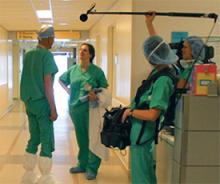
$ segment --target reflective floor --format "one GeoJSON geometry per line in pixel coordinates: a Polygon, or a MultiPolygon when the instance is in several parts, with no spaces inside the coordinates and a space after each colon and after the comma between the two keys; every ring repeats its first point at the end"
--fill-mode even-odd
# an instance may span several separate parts
{"type": "MultiPolygon", "coordinates": [[[[78,150],[75,137],[75,133],[74,128],[68,115],[66,105],[62,104],[61,106],[59,103],[58,107],[59,117],[55,124],[55,132],[56,150],[54,153],[54,164],[52,169],[52,173],[56,180],[58,184],[85,184],[89,183],[94,184],[129,184],[129,179],[127,173],[120,163],[118,158],[112,151],[111,154],[109,162],[103,162],[96,180],[90,181],[86,180],[83,174],[79,174],[73,175],[69,174],[68,170],[72,165],[76,164],[76,158],[78,150]]],[[[13,110],[0,119],[0,184],[19,184],[24,170],[22,166],[22,162],[25,146],[29,135],[28,134],[27,119],[25,113],[21,111],[23,108],[20,102],[16,102],[13,110]]],[[[60,99],[60,103],[67,101],[60,99]]],[[[39,174],[38,168],[35,168],[36,172],[39,174]]]]}

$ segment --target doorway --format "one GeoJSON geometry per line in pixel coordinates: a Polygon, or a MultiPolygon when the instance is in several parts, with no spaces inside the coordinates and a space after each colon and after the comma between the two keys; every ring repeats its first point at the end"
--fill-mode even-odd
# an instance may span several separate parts
{"type": "Polygon", "coordinates": [[[54,57],[56,65],[57,65],[59,71],[58,72],[55,76],[54,83],[54,96],[56,104],[58,114],[60,115],[64,114],[63,115],[67,113],[68,109],[68,96],[69,96],[66,92],[61,86],[59,83],[59,78],[63,73],[67,71],[68,67],[68,54],[66,53],[54,53],[54,57]]]}

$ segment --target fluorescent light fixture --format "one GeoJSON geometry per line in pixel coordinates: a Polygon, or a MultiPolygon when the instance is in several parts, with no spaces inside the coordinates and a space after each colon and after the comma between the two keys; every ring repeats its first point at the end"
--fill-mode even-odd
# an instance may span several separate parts
{"type": "Polygon", "coordinates": [[[52,12],[49,10],[36,10],[36,13],[39,19],[45,19],[43,18],[48,19],[50,19],[48,18],[52,19],[52,12]]]}
{"type": "Polygon", "coordinates": [[[60,42],[70,42],[72,40],[70,39],[56,39],[55,37],[55,41],[60,42]]]}
{"type": "Polygon", "coordinates": [[[38,20],[40,21],[38,22],[48,24],[53,24],[53,20],[52,19],[48,19],[42,18],[38,20]]]}

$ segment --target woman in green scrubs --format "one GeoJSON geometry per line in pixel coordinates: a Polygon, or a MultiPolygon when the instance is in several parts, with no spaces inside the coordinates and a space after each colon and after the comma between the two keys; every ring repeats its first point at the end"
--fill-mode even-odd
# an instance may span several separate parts
{"type": "Polygon", "coordinates": [[[101,162],[100,158],[89,150],[89,134],[88,136],[89,129],[89,101],[97,101],[97,96],[91,89],[98,88],[107,88],[108,84],[103,71],[97,66],[92,63],[93,59],[95,56],[95,50],[93,46],[87,43],[83,43],[80,48],[79,52],[80,64],[73,65],[70,69],[60,76],[59,80],[61,85],[67,92],[70,96],[69,101],[69,112],[75,128],[77,142],[79,147],[78,160],[77,166],[70,169],[70,173],[74,174],[86,172],[86,178],[89,180],[95,179],[101,162]],[[88,95],[88,100],[86,99],[86,95],[88,95]]]}
{"type": "MultiPolygon", "coordinates": [[[[131,152],[130,160],[131,166],[131,178],[132,184],[155,184],[157,183],[154,165],[156,164],[153,158],[155,129],[156,127],[156,120],[159,119],[161,123],[164,114],[168,106],[170,96],[174,93],[174,84],[171,78],[167,76],[160,76],[158,79],[149,85],[147,90],[143,92],[138,101],[135,99],[131,104],[130,108],[126,110],[123,115],[123,121],[129,117],[132,124],[131,132],[130,136],[131,144],[130,148],[131,152]],[[138,145],[136,143],[140,134],[141,129],[143,123],[146,123],[144,129],[143,134],[138,145]],[[146,108],[142,108],[144,103],[146,108]]],[[[145,40],[143,48],[145,57],[154,68],[148,78],[160,71],[166,68],[169,68],[169,64],[174,64],[178,58],[172,51],[167,43],[160,37],[156,33],[153,26],[152,22],[155,15],[149,15],[145,17],[147,26],[150,36],[147,40],[145,40]]]]}

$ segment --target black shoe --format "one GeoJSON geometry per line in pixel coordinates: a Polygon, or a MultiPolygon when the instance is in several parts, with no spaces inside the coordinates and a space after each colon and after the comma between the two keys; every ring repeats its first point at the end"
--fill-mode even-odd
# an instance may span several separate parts
{"type": "Polygon", "coordinates": [[[92,172],[86,172],[86,179],[88,180],[92,180],[96,179],[96,174],[92,172]]]}
{"type": "Polygon", "coordinates": [[[69,172],[72,174],[80,173],[84,173],[85,171],[85,169],[83,169],[78,166],[76,167],[75,167],[70,168],[69,172]]]}

